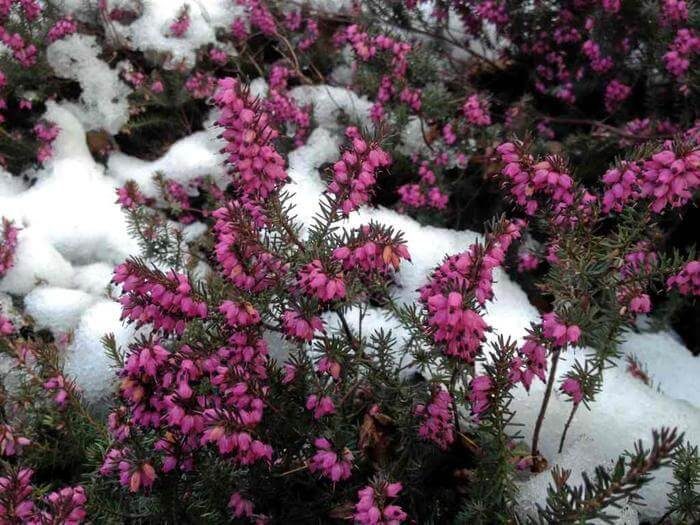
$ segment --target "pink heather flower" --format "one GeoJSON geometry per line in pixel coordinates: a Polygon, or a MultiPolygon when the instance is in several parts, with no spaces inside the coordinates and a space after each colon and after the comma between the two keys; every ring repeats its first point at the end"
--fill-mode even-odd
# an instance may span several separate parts
{"type": "Polygon", "coordinates": [[[141,71],[134,70],[129,68],[122,71],[123,78],[134,87],[137,88],[142,86],[147,78],[145,74],[141,71]]]}
{"type": "Polygon", "coordinates": [[[326,416],[335,413],[335,407],[332,398],[325,396],[320,397],[314,394],[307,397],[305,406],[307,410],[314,412],[314,419],[318,420],[326,416]]]}
{"type": "Polygon", "coordinates": [[[320,260],[317,259],[302,267],[298,273],[297,282],[302,292],[311,295],[324,302],[344,299],[346,291],[342,273],[330,274],[323,266],[320,260]]]}
{"type": "Polygon", "coordinates": [[[105,455],[103,462],[99,470],[100,475],[104,476],[108,476],[114,473],[117,469],[120,462],[124,456],[124,451],[119,449],[111,448],[105,455]]]}
{"type": "Polygon", "coordinates": [[[399,96],[400,101],[407,105],[410,109],[416,113],[420,111],[422,103],[421,102],[421,94],[420,90],[414,89],[416,90],[405,87],[401,92],[399,96]]]}
{"type": "Polygon", "coordinates": [[[13,524],[19,524],[39,522],[37,518],[37,510],[34,502],[31,497],[34,488],[31,484],[32,470],[23,468],[18,471],[12,471],[0,477],[0,519],[2,523],[13,524]]]}
{"type": "Polygon", "coordinates": [[[155,470],[151,464],[147,462],[133,464],[127,460],[123,460],[118,463],[119,475],[119,479],[122,486],[129,488],[130,492],[137,492],[141,489],[148,490],[153,484],[157,476],[155,470]]]}
{"type": "Polygon", "coordinates": [[[516,364],[525,367],[522,369],[518,366],[511,369],[511,379],[512,383],[521,382],[528,392],[534,378],[537,377],[544,383],[546,379],[547,361],[547,350],[535,341],[531,339],[527,339],[519,351],[519,356],[516,364]]]}
{"type": "Polygon", "coordinates": [[[670,22],[685,22],[688,18],[688,8],[686,0],[662,0],[662,16],[661,20],[662,24],[667,24],[670,22]]]}
{"type": "Polygon", "coordinates": [[[298,368],[295,364],[291,363],[284,363],[284,375],[282,381],[283,384],[291,384],[295,380],[297,376],[298,368]]]}
{"type": "Polygon", "coordinates": [[[259,29],[262,34],[269,36],[274,36],[277,32],[276,22],[272,14],[265,4],[260,0],[237,0],[237,4],[248,6],[250,21],[251,26],[259,29]]]}
{"type": "Polygon", "coordinates": [[[35,135],[40,142],[40,146],[37,155],[37,161],[42,164],[51,158],[53,153],[52,144],[57,137],[60,130],[58,126],[53,123],[42,121],[34,126],[33,130],[35,135]]]}
{"type": "Polygon", "coordinates": [[[355,505],[355,511],[353,515],[355,522],[361,525],[397,525],[403,522],[407,519],[407,514],[397,505],[388,504],[390,500],[395,499],[402,489],[401,483],[393,483],[381,482],[374,485],[368,485],[358,491],[359,500],[355,505]]]}
{"type": "Polygon", "coordinates": [[[668,278],[666,283],[669,290],[675,288],[683,295],[691,295],[696,296],[700,295],[700,261],[696,260],[686,263],[685,265],[679,273],[668,278]]]}
{"type": "Polygon", "coordinates": [[[322,374],[329,374],[334,380],[338,381],[342,369],[340,364],[327,356],[323,356],[317,363],[317,371],[322,374]]]}
{"type": "Polygon", "coordinates": [[[341,452],[337,452],[326,438],[321,437],[314,440],[314,445],[316,449],[316,453],[309,461],[308,467],[310,472],[314,473],[318,472],[322,476],[328,478],[334,482],[345,480],[351,477],[353,455],[347,448],[341,452]]]}
{"type": "Polygon", "coordinates": [[[446,450],[454,441],[454,414],[451,395],[446,390],[439,388],[434,391],[430,402],[426,405],[421,404],[417,405],[414,412],[422,421],[419,427],[418,433],[421,438],[432,441],[442,449],[446,450]]]}
{"type": "Polygon", "coordinates": [[[446,258],[442,265],[433,272],[428,283],[420,289],[420,299],[428,311],[428,323],[432,338],[443,346],[444,353],[471,363],[475,358],[485,337],[488,326],[477,311],[472,306],[468,296],[472,293],[477,304],[482,306],[493,297],[493,270],[503,263],[507,251],[512,241],[519,237],[523,222],[518,221],[501,223],[498,231],[488,236],[486,245],[474,244],[466,252],[446,258]]]}
{"type": "Polygon", "coordinates": [[[496,0],[481,0],[475,7],[475,12],[479,17],[496,25],[505,25],[509,20],[506,6],[496,0]]]}
{"type": "Polygon", "coordinates": [[[580,403],[583,399],[583,393],[580,382],[573,378],[566,378],[561,385],[561,391],[572,398],[574,404],[580,403]]]}
{"type": "Polygon", "coordinates": [[[367,61],[373,57],[377,51],[377,47],[368,33],[362,31],[358,25],[354,24],[348,26],[334,37],[334,44],[339,45],[347,43],[351,46],[355,54],[363,61],[367,61]]]}
{"type": "Polygon", "coordinates": [[[490,376],[486,375],[475,376],[471,382],[469,396],[471,407],[471,413],[477,423],[489,407],[489,394],[493,385],[490,376]]]}
{"type": "Polygon", "coordinates": [[[16,435],[13,427],[8,424],[0,424],[0,457],[10,457],[16,455],[20,455],[22,452],[22,448],[30,444],[31,442],[28,438],[16,435]]]}
{"type": "Polygon", "coordinates": [[[687,28],[683,28],[678,30],[668,52],[664,54],[663,58],[666,68],[671,74],[679,79],[684,76],[690,66],[693,55],[700,53],[700,39],[693,30],[687,28]]]}
{"type": "Polygon", "coordinates": [[[403,204],[409,207],[416,208],[423,208],[427,203],[427,199],[421,188],[418,184],[406,184],[400,187],[397,190],[403,204]]]}
{"type": "Polygon", "coordinates": [[[431,329],[431,334],[436,343],[442,343],[444,347],[444,353],[449,356],[456,357],[469,363],[473,362],[480,347],[485,338],[485,333],[489,327],[479,314],[469,306],[465,306],[462,294],[453,291],[448,294],[435,294],[428,297],[426,304],[428,312],[428,323],[431,329]]]}
{"type": "Polygon", "coordinates": [[[239,234],[242,226],[256,230],[264,225],[266,220],[258,206],[252,203],[229,202],[226,206],[215,211],[211,214],[216,220],[214,227],[217,237],[217,243],[215,247],[215,254],[224,276],[232,282],[239,289],[258,293],[271,287],[287,270],[287,266],[264,248],[261,244],[252,242],[249,236],[239,234]]]}
{"type": "Polygon", "coordinates": [[[441,191],[436,185],[428,189],[428,205],[433,208],[442,210],[446,208],[449,198],[446,194],[441,191]]]}
{"type": "Polygon", "coordinates": [[[590,61],[591,69],[597,73],[604,73],[612,69],[614,65],[612,58],[602,55],[599,44],[591,40],[587,40],[582,46],[582,51],[590,61]]]}
{"type": "Polygon", "coordinates": [[[469,96],[462,108],[463,113],[468,122],[477,126],[489,126],[491,123],[491,117],[489,113],[488,102],[484,99],[479,97],[479,95],[474,94],[469,96]]]}
{"type": "Polygon", "coordinates": [[[301,146],[304,142],[311,126],[310,111],[310,106],[300,107],[292,97],[287,94],[289,79],[295,77],[296,73],[287,67],[274,64],[269,73],[269,91],[267,99],[263,102],[263,109],[270,114],[274,124],[289,126],[290,132],[293,127],[295,145],[301,146]]]}
{"type": "Polygon", "coordinates": [[[520,146],[513,143],[507,142],[498,146],[496,150],[503,165],[500,174],[504,183],[514,201],[525,210],[528,215],[534,215],[539,206],[538,196],[544,197],[550,200],[556,213],[561,213],[574,203],[573,180],[567,172],[560,159],[556,157],[550,157],[536,164],[531,156],[523,153],[520,146]]]}
{"type": "Polygon", "coordinates": [[[33,44],[29,44],[17,33],[11,33],[5,29],[4,25],[0,25],[0,42],[4,43],[12,52],[13,58],[24,68],[32,67],[36,63],[37,57],[37,47],[33,44]]]}
{"type": "Polygon", "coordinates": [[[190,21],[189,10],[187,5],[185,5],[178,16],[171,24],[169,27],[170,32],[174,37],[179,38],[184,37],[190,26],[190,21]]]}
{"type": "Polygon", "coordinates": [[[66,487],[47,495],[44,499],[48,508],[48,513],[51,517],[51,523],[55,523],[63,525],[77,525],[83,523],[87,514],[84,506],[87,501],[87,497],[84,488],[79,485],[75,487],[66,487]]]}
{"type": "Polygon", "coordinates": [[[245,197],[252,199],[265,199],[289,179],[284,166],[284,160],[275,148],[273,142],[277,138],[278,132],[270,126],[270,116],[260,109],[260,103],[250,97],[249,93],[241,88],[237,80],[230,78],[223,78],[219,83],[214,99],[221,112],[217,124],[224,128],[223,137],[227,143],[223,151],[227,156],[227,162],[235,172],[234,180],[245,197]]]}
{"type": "Polygon", "coordinates": [[[181,335],[184,331],[187,321],[196,318],[206,318],[208,312],[206,303],[195,298],[192,293],[192,288],[186,275],[170,271],[167,275],[146,270],[134,261],[129,260],[115,268],[113,283],[121,285],[123,291],[120,300],[122,307],[122,319],[127,319],[139,325],[151,324],[154,329],[181,335]]]}
{"type": "Polygon", "coordinates": [[[212,61],[214,63],[221,66],[225,65],[228,61],[228,57],[227,52],[222,49],[216,47],[212,47],[209,52],[209,57],[212,61]]]}
{"type": "Polygon", "coordinates": [[[302,13],[299,11],[291,11],[285,14],[284,24],[287,29],[291,31],[298,31],[301,29],[302,21],[302,13]]]}
{"type": "Polygon", "coordinates": [[[14,266],[14,258],[18,243],[18,237],[19,229],[14,226],[13,222],[3,217],[0,226],[0,279],[14,266]]]}
{"type": "Polygon", "coordinates": [[[156,80],[151,84],[150,89],[154,94],[159,94],[164,92],[164,85],[162,81],[160,80],[156,80]]]}
{"type": "Polygon", "coordinates": [[[319,34],[319,30],[318,23],[312,18],[308,18],[306,21],[306,30],[303,38],[299,41],[298,46],[301,51],[307,51],[318,40],[319,34]]]}
{"type": "Polygon", "coordinates": [[[537,122],[536,127],[538,135],[541,137],[548,140],[552,140],[555,138],[555,134],[553,130],[549,125],[548,119],[544,119],[537,122]]]}
{"type": "Polygon", "coordinates": [[[347,149],[333,166],[333,180],[328,186],[328,191],[336,196],[342,213],[347,215],[369,201],[376,179],[377,173],[391,164],[391,158],[387,152],[380,148],[378,144],[372,143],[368,144],[364,139],[357,137],[351,141],[351,148],[347,149]]]}
{"type": "Polygon", "coordinates": [[[613,113],[620,105],[623,102],[628,98],[631,92],[631,88],[625,84],[622,83],[617,80],[613,80],[606,86],[605,95],[605,105],[606,109],[609,113],[613,113]]]}
{"type": "Polygon", "coordinates": [[[604,10],[610,13],[616,13],[620,11],[621,5],[621,0],[601,0],[602,6],[604,10]]]}
{"type": "Polygon", "coordinates": [[[54,42],[77,32],[77,25],[72,17],[68,16],[57,21],[48,32],[47,37],[50,42],[54,42]]]}
{"type": "Polygon", "coordinates": [[[206,99],[213,95],[216,85],[216,79],[210,74],[197,71],[194,75],[190,76],[185,83],[185,88],[194,99],[206,99]]]}
{"type": "Polygon", "coordinates": [[[141,192],[137,184],[132,181],[127,181],[125,185],[117,189],[116,193],[118,197],[117,202],[119,204],[126,209],[133,209],[146,203],[146,197],[141,192]]]}
{"type": "Polygon", "coordinates": [[[315,331],[324,332],[324,327],[322,320],[316,316],[312,316],[308,320],[300,311],[294,310],[286,310],[282,316],[282,324],[285,335],[291,338],[307,342],[312,342],[315,331]]]}
{"type": "Polygon", "coordinates": [[[42,8],[38,1],[39,0],[20,0],[17,2],[21,5],[24,15],[29,22],[36,20],[42,12],[42,8]]]}
{"type": "Polygon", "coordinates": [[[686,154],[681,156],[670,149],[666,149],[653,155],[650,160],[645,161],[642,171],[642,177],[640,195],[643,197],[654,198],[650,208],[656,213],[660,213],[669,205],[674,208],[683,206],[692,199],[693,192],[700,187],[700,150],[696,147],[686,154]]]}
{"type": "Polygon", "coordinates": [[[254,508],[253,502],[245,498],[238,492],[231,495],[228,506],[234,517],[241,518],[253,516],[254,508]]]}
{"type": "Polygon", "coordinates": [[[535,254],[529,251],[524,251],[518,254],[518,265],[517,269],[518,273],[523,273],[529,271],[534,271],[539,267],[540,261],[539,257],[535,254]]]}
{"type": "Polygon", "coordinates": [[[636,199],[641,197],[641,171],[638,165],[634,163],[623,162],[618,167],[609,169],[603,176],[603,180],[606,190],[603,196],[603,212],[608,213],[613,210],[618,212],[622,211],[624,205],[631,199],[636,199]]]}
{"type": "Polygon", "coordinates": [[[629,304],[630,311],[634,313],[641,314],[645,314],[651,312],[651,302],[650,298],[648,294],[643,293],[635,296],[630,299],[629,304]]]}
{"type": "Polygon", "coordinates": [[[44,382],[43,387],[46,390],[54,393],[53,401],[61,408],[65,407],[69,396],[65,378],[60,374],[51,378],[44,382]]]}
{"type": "Polygon", "coordinates": [[[563,346],[567,344],[576,344],[581,334],[580,328],[576,325],[567,325],[560,321],[558,317],[553,311],[542,315],[542,324],[544,336],[552,341],[557,346],[563,346]]]}
{"type": "Polygon", "coordinates": [[[0,310],[0,335],[6,336],[15,333],[15,328],[11,320],[7,317],[3,315],[0,310]]]}
{"type": "Polygon", "coordinates": [[[208,409],[204,410],[205,424],[205,429],[200,440],[202,445],[210,443],[215,444],[220,455],[225,456],[233,454],[232,460],[241,465],[249,465],[262,460],[269,462],[272,458],[272,447],[254,438],[246,429],[255,427],[262,419],[264,403],[262,399],[245,395],[240,398],[246,405],[246,409],[239,409],[235,411],[220,409],[208,409]]]}
{"type": "Polygon", "coordinates": [[[131,428],[132,426],[128,420],[127,415],[127,407],[122,406],[109,413],[107,420],[107,425],[111,435],[118,441],[122,442],[128,438],[131,434],[131,428]]]}
{"type": "Polygon", "coordinates": [[[243,19],[237,18],[232,22],[231,29],[231,33],[234,39],[240,42],[247,40],[249,33],[248,29],[243,19]]]}
{"type": "Polygon", "coordinates": [[[371,224],[364,225],[357,229],[352,231],[346,245],[335,249],[333,253],[333,258],[342,263],[343,270],[349,271],[358,269],[364,273],[371,274],[375,273],[384,274],[398,270],[402,260],[411,260],[406,244],[397,242],[386,235],[382,229],[371,224]]]}
{"type": "Polygon", "coordinates": [[[452,145],[457,142],[457,137],[451,124],[449,123],[443,127],[442,132],[443,139],[446,145],[452,145]]]}
{"type": "Polygon", "coordinates": [[[260,316],[257,310],[249,303],[239,303],[227,300],[220,305],[218,309],[225,317],[229,326],[236,329],[247,327],[260,323],[260,316]]]}

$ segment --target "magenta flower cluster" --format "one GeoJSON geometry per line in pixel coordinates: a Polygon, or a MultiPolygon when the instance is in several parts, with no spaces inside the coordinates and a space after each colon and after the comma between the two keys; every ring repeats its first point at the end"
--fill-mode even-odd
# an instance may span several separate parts
{"type": "Polygon", "coordinates": [[[485,246],[475,242],[466,252],[448,257],[432,274],[427,284],[420,289],[420,300],[426,307],[431,336],[437,345],[442,348],[445,354],[472,363],[476,357],[489,327],[481,316],[476,305],[482,306],[493,297],[493,270],[504,263],[505,254],[513,240],[518,239],[524,223],[517,221],[500,224],[500,230],[487,238],[485,246]]]}
{"type": "Polygon", "coordinates": [[[19,523],[29,525],[59,524],[64,525],[78,525],[84,522],[86,517],[85,505],[88,500],[83,486],[66,487],[42,497],[35,495],[35,488],[30,481],[34,472],[26,467],[17,471],[11,471],[0,477],[0,522],[9,524],[19,523]]]}
{"type": "Polygon", "coordinates": [[[153,271],[148,271],[133,261],[128,261],[116,267],[113,279],[113,283],[121,285],[123,294],[120,300],[123,309],[122,318],[137,323],[137,325],[152,324],[154,329],[182,334],[186,326],[187,321],[196,318],[207,318],[207,303],[196,298],[186,275],[171,271],[168,275],[153,271]]]}
{"type": "Polygon", "coordinates": [[[349,128],[348,133],[351,140],[350,148],[343,152],[340,159],[333,166],[333,180],[327,187],[328,192],[336,196],[339,209],[343,214],[347,215],[369,201],[379,171],[391,165],[391,156],[376,143],[367,143],[355,129],[349,128]]]}
{"type": "Polygon", "coordinates": [[[0,234],[0,278],[4,276],[14,265],[15,252],[18,244],[18,237],[19,229],[10,221],[3,217],[2,220],[0,234]]]}
{"type": "Polygon", "coordinates": [[[355,505],[355,511],[353,515],[355,522],[361,525],[397,525],[405,521],[408,517],[401,507],[390,502],[396,498],[403,488],[400,482],[388,483],[384,481],[375,484],[366,486],[358,491],[358,501],[355,505]]]}

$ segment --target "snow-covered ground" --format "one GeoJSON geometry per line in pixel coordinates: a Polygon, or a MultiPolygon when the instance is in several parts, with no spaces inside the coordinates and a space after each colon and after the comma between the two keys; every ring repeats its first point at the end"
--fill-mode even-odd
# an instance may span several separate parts
{"type": "MultiPolygon", "coordinates": [[[[60,334],[71,331],[75,334],[65,356],[67,372],[75,376],[91,401],[100,401],[114,383],[114,376],[99,339],[110,331],[123,346],[134,337],[134,330],[120,322],[120,307],[107,292],[113,266],[139,250],[135,241],[128,236],[125,216],[115,201],[115,189],[129,179],[135,179],[146,193],[154,194],[150,178],[157,171],[182,183],[203,175],[226,177],[218,152],[220,145],[211,118],[207,128],[175,143],[163,157],[150,163],[115,151],[104,166],[94,161],[86,145],[85,130],[102,128],[114,132],[125,122],[127,88],[95,52],[92,37],[75,36],[54,45],[50,55],[57,72],[78,80],[83,88],[83,98],[75,103],[49,104],[46,118],[57,123],[61,131],[54,145],[56,155],[39,171],[28,175],[37,180],[32,186],[0,171],[0,215],[8,217],[21,227],[15,265],[0,282],[0,292],[24,298],[26,312],[40,325],[60,334]],[[64,66],[72,58],[78,60],[78,67],[69,71],[64,66]]],[[[570,431],[564,454],[557,454],[558,441],[571,405],[555,393],[544,425],[541,451],[551,462],[573,470],[573,480],[580,479],[579,472],[600,463],[609,463],[638,438],[649,440],[651,428],[677,426],[691,442],[700,443],[700,392],[694,382],[700,375],[700,360],[693,357],[671,331],[653,334],[629,334],[622,348],[646,366],[655,386],[650,387],[627,373],[625,363],[607,372],[604,388],[590,410],[580,409],[570,431]]],[[[313,104],[316,126],[306,144],[289,154],[290,192],[294,192],[298,218],[307,225],[317,207],[323,187],[317,167],[336,158],[342,130],[337,120],[341,110],[365,121],[371,103],[340,87],[316,86],[296,89],[292,94],[301,102],[313,104]]],[[[399,297],[405,302],[416,299],[416,290],[445,255],[462,251],[477,238],[477,233],[422,226],[407,217],[382,208],[364,209],[350,219],[350,225],[375,219],[404,231],[413,262],[401,265],[399,297]]],[[[176,45],[162,33],[184,2],[163,0],[147,2],[142,20],[119,33],[140,49],[167,51],[187,62],[199,46],[214,40],[214,29],[236,15],[223,0],[196,1],[192,9],[193,23],[191,39],[176,45]]],[[[498,272],[494,303],[489,306],[487,319],[497,333],[522,339],[529,324],[539,316],[523,291],[504,274],[498,272]]],[[[642,492],[647,504],[626,509],[620,523],[638,523],[638,514],[655,518],[663,514],[670,473],[667,468],[642,492]]],[[[544,387],[537,382],[529,394],[519,389],[514,403],[523,436],[530,436],[544,387]]],[[[522,482],[520,500],[526,512],[543,502],[550,476],[547,471],[522,482]]],[[[367,321],[386,326],[382,312],[374,310],[367,321]]],[[[559,373],[564,374],[575,356],[566,355],[559,373]]]]}

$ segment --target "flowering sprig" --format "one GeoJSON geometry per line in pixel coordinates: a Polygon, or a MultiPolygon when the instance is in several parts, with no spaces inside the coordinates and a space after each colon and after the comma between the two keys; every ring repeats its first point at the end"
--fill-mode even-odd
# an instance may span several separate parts
{"type": "Polygon", "coordinates": [[[2,216],[2,229],[0,239],[0,277],[2,277],[13,267],[14,263],[15,252],[17,248],[19,228],[15,227],[13,222],[2,216]]]}

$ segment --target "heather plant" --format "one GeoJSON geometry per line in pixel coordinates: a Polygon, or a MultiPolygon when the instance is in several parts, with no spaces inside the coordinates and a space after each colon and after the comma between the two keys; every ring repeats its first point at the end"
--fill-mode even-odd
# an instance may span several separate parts
{"type": "MultiPolygon", "coordinates": [[[[700,183],[700,135],[697,122],[697,5],[679,0],[646,2],[576,0],[555,2],[366,0],[339,14],[297,3],[235,0],[246,14],[196,52],[193,64],[136,49],[114,29],[138,18],[143,5],[102,1],[95,7],[98,24],[88,27],[129,89],[128,118],[116,134],[94,129],[88,139],[92,156],[105,161],[115,148],[148,159],[159,158],[176,141],[208,127],[216,129],[227,174],[175,180],[165,169],[148,182],[129,180],[115,191],[140,252],[116,265],[108,291],[136,336],[124,345],[107,333],[102,342],[114,369],[114,387],[100,403],[92,404],[62,366],[71,335],[41,330],[20,312],[22,299],[0,303],[0,523],[226,523],[231,522],[482,523],[614,521],[615,509],[641,501],[640,493],[661,467],[673,469],[665,519],[691,523],[698,519],[698,456],[682,429],[657,428],[609,465],[587,465],[579,484],[542,445],[554,395],[570,401],[569,417],[556,436],[559,454],[567,450],[567,434],[595,402],[611,370],[625,359],[630,375],[652,384],[641,364],[621,351],[622,340],[652,316],[672,316],[664,309],[687,308],[700,293],[700,264],[692,247],[674,242],[674,235],[692,213],[700,183]],[[336,79],[369,100],[368,120],[340,114],[340,147],[320,169],[325,189],[310,220],[295,205],[289,154],[309,142],[319,114],[294,91],[336,79]],[[366,212],[379,203],[429,223],[478,229],[480,236],[431,268],[416,290],[406,290],[404,278],[418,249],[404,232],[366,212]],[[518,277],[541,313],[519,341],[494,327],[487,314],[498,297],[493,286],[507,272],[518,277]],[[552,467],[546,502],[528,516],[518,500],[519,483],[552,467]],[[515,392],[539,382],[545,387],[530,421],[514,407],[515,392]]],[[[47,164],[60,127],[40,117],[46,98],[70,98],[70,87],[45,68],[45,46],[79,32],[78,22],[34,1],[0,2],[1,37],[12,50],[0,64],[0,87],[9,109],[0,132],[31,151],[29,156],[6,155],[7,166],[18,174],[33,159],[47,164]],[[35,105],[25,100],[26,83],[46,76],[35,105]]],[[[0,279],[13,268],[23,224],[1,218],[0,279]]],[[[183,43],[194,30],[195,5],[185,4],[163,28],[168,39],[183,43]]]]}
{"type": "MultiPolygon", "coordinates": [[[[214,96],[234,185],[215,193],[208,213],[211,235],[166,257],[173,244],[152,244],[167,228],[142,239],[172,268],[165,272],[143,260],[131,259],[116,269],[113,283],[121,286],[124,319],[150,328],[150,334],[124,350],[107,343],[120,368],[119,400],[108,419],[113,442],[100,469],[102,491],[123,489],[144,498],[153,513],[171,512],[173,516],[227,516],[286,519],[324,515],[370,522],[369,512],[417,519],[479,516],[483,520],[508,520],[514,511],[515,469],[542,470],[548,461],[538,451],[538,437],[555,381],[558,358],[568,347],[587,343],[597,352],[573,368],[558,387],[572,399],[572,419],[580,403],[591,403],[614,357],[621,334],[649,305],[647,291],[653,285],[689,291],[693,263],[660,255],[646,243],[657,202],[638,196],[639,204],[612,218],[602,212],[597,197],[574,184],[562,159],[536,160],[523,144],[505,143],[497,151],[503,166],[495,175],[529,217],[539,214],[551,240],[547,250],[551,268],[541,287],[554,297],[553,310],[532,326],[523,346],[497,337],[486,361],[484,307],[493,297],[494,269],[504,264],[511,245],[522,237],[527,221],[500,219],[493,223],[483,241],[445,259],[419,291],[419,303],[403,304],[394,297],[395,275],[411,254],[400,233],[373,222],[350,230],[340,224],[371,197],[378,176],[392,164],[380,137],[370,138],[350,127],[339,161],[329,168],[329,182],[321,209],[304,236],[287,201],[285,161],[275,148],[276,131],[262,105],[235,79],[222,79],[214,96]],[[512,425],[511,389],[521,382],[527,389],[537,378],[548,383],[528,453],[512,447],[520,437],[512,425]],[[459,481],[436,485],[429,474],[447,461],[451,468],[472,470],[479,481],[460,498],[459,481]],[[382,329],[362,330],[369,300],[384,307],[410,337],[382,329]],[[216,495],[177,491],[184,478],[203,488],[215,473],[229,472],[216,495]],[[219,270],[197,286],[191,277],[198,259],[219,270]],[[265,334],[279,333],[285,351],[273,356],[265,334]],[[397,498],[395,504],[383,508],[375,498],[397,498]],[[295,496],[313,490],[314,497],[296,501],[295,496]],[[496,482],[502,490],[482,492],[496,482]]],[[[663,429],[650,453],[641,447],[629,461],[623,455],[612,479],[601,468],[584,501],[557,471],[545,519],[557,522],[558,516],[605,517],[604,509],[637,492],[652,470],[665,463],[678,443],[677,434],[663,429]]],[[[138,188],[133,184],[120,191],[120,200],[135,222],[163,211],[139,211],[138,188]]],[[[149,218],[151,226],[166,223],[149,218]]]]}

